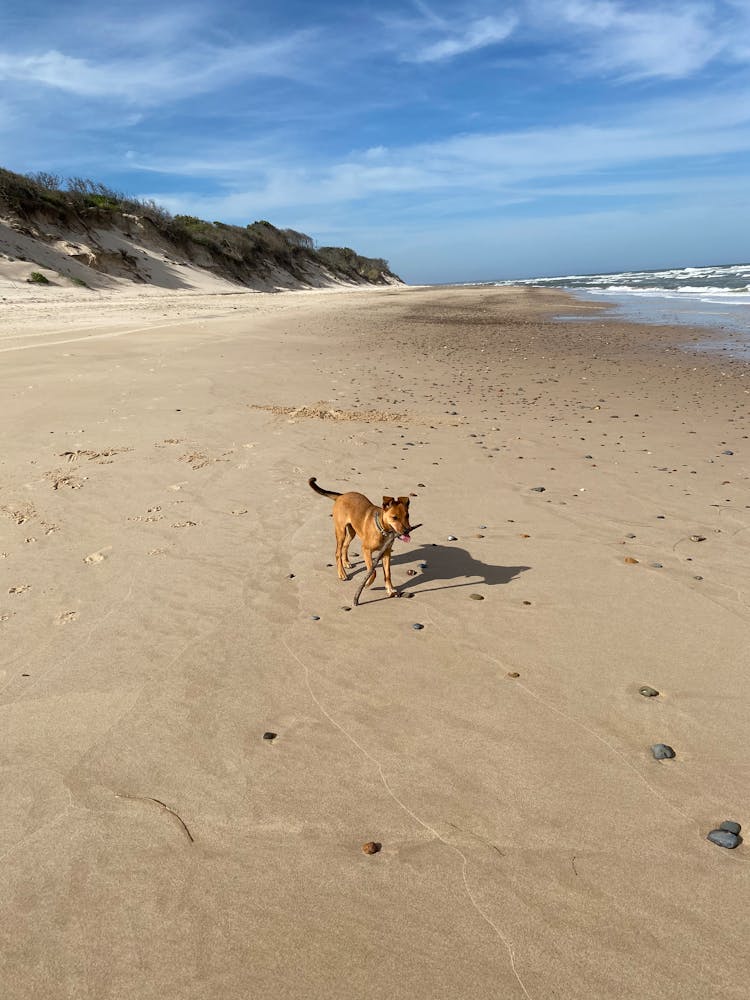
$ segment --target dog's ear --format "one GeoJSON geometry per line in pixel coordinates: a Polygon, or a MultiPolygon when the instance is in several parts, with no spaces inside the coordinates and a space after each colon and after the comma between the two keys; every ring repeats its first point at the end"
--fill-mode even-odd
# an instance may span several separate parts
{"type": "Polygon", "coordinates": [[[401,496],[399,497],[398,498],[398,502],[406,507],[408,511],[410,501],[408,497],[401,496]]]}
{"type": "Polygon", "coordinates": [[[384,510],[388,509],[394,502],[394,498],[390,496],[384,496],[382,505],[384,510]]]}

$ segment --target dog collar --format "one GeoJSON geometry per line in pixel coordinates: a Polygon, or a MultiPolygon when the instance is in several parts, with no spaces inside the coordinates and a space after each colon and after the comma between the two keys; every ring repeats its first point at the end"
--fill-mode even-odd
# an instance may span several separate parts
{"type": "Polygon", "coordinates": [[[387,530],[385,529],[381,520],[380,513],[379,511],[376,511],[375,516],[376,526],[380,531],[382,536],[386,536],[390,534],[396,534],[391,530],[387,530]]]}

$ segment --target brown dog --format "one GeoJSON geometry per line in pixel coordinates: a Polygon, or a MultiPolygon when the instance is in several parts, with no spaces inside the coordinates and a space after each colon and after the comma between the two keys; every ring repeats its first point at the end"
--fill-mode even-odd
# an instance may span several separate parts
{"type": "Polygon", "coordinates": [[[312,489],[319,494],[334,500],[333,515],[336,544],[336,564],[340,580],[348,580],[346,569],[351,568],[348,558],[349,546],[356,533],[362,543],[362,552],[369,575],[364,585],[370,587],[376,578],[376,571],[373,567],[373,554],[382,558],[386,589],[389,597],[397,595],[390,578],[391,548],[396,537],[405,542],[410,541],[409,497],[383,497],[383,507],[379,508],[363,495],[356,492],[339,493],[322,489],[316,484],[316,477],[311,477],[308,482],[312,489]]]}

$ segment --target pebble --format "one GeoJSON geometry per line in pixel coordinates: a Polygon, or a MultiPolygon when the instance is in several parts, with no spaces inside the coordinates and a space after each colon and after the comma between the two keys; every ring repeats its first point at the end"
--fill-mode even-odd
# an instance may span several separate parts
{"type": "Polygon", "coordinates": [[[407,576],[413,576],[417,575],[417,571],[412,569],[408,569],[410,570],[407,570],[407,576]]]}
{"type": "Polygon", "coordinates": [[[703,577],[700,575],[695,575],[694,578],[695,580],[699,581],[703,580],[703,577]]]}
{"type": "Polygon", "coordinates": [[[531,491],[536,492],[545,492],[546,488],[542,486],[539,486],[531,488],[531,491]]]}
{"type": "Polygon", "coordinates": [[[294,573],[290,573],[289,575],[288,573],[288,579],[292,579],[295,578],[295,574],[294,573]]]}
{"type": "Polygon", "coordinates": [[[452,535],[448,535],[450,536],[447,536],[447,540],[452,541],[458,540],[456,536],[452,535]]]}
{"type": "Polygon", "coordinates": [[[631,539],[635,539],[637,536],[633,533],[629,533],[625,535],[626,538],[631,539]]]}
{"type": "Polygon", "coordinates": [[[478,526],[480,530],[485,530],[487,529],[487,525],[482,525],[478,526]]]}
{"type": "Polygon", "coordinates": [[[520,677],[520,673],[515,671],[507,672],[507,676],[512,678],[516,678],[520,677]]]}
{"type": "Polygon", "coordinates": [[[651,750],[654,758],[658,760],[665,759],[673,759],[676,755],[674,749],[668,745],[659,743],[652,746],[651,750]]]}
{"type": "Polygon", "coordinates": [[[585,455],[584,458],[588,460],[592,460],[594,456],[590,455],[585,455]]]}
{"type": "Polygon", "coordinates": [[[473,593],[469,595],[469,599],[476,601],[482,601],[484,600],[484,596],[480,594],[474,593],[473,593]]]}
{"type": "Polygon", "coordinates": [[[740,836],[725,830],[717,829],[711,831],[707,836],[708,840],[722,847],[729,849],[734,849],[743,841],[740,836]]]}
{"type": "Polygon", "coordinates": [[[650,564],[652,568],[663,568],[663,564],[656,562],[650,564]]]}
{"type": "Polygon", "coordinates": [[[528,600],[524,600],[522,603],[524,604],[522,605],[530,606],[532,602],[528,600]]]}
{"type": "Polygon", "coordinates": [[[424,627],[424,625],[420,623],[415,623],[412,625],[412,629],[417,630],[422,630],[424,627]]]}
{"type": "Polygon", "coordinates": [[[724,455],[731,456],[735,453],[731,450],[726,450],[721,453],[724,455]]]}
{"type": "Polygon", "coordinates": [[[650,698],[658,696],[660,692],[652,687],[648,686],[643,686],[639,688],[639,692],[642,696],[650,698]]]}
{"type": "Polygon", "coordinates": [[[729,832],[734,834],[739,835],[741,831],[741,824],[734,821],[723,821],[719,826],[720,830],[729,832]]]}
{"type": "Polygon", "coordinates": [[[362,846],[362,850],[365,854],[372,855],[376,854],[381,850],[382,846],[380,843],[371,841],[366,843],[362,846]]]}
{"type": "Polygon", "coordinates": [[[633,557],[625,557],[624,561],[628,564],[636,564],[640,561],[633,557]]]}
{"type": "Polygon", "coordinates": [[[311,620],[316,621],[320,620],[320,616],[316,615],[312,615],[310,616],[311,620]]]}
{"type": "Polygon", "coordinates": [[[351,606],[342,606],[341,609],[342,610],[347,612],[352,610],[351,606]]]}
{"type": "Polygon", "coordinates": [[[701,535],[695,534],[690,536],[692,542],[701,542],[706,540],[706,537],[701,535]]]}
{"type": "Polygon", "coordinates": [[[269,731],[263,733],[263,740],[273,740],[277,738],[277,733],[269,731]]]}
{"type": "Polygon", "coordinates": [[[418,488],[426,488],[425,484],[423,483],[419,483],[417,484],[418,488]]]}

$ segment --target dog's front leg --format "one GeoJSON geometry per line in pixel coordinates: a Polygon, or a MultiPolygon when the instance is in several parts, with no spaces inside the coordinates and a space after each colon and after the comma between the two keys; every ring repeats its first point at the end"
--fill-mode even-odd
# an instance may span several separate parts
{"type": "Polygon", "coordinates": [[[370,587],[374,581],[376,576],[376,569],[373,568],[373,563],[372,550],[364,546],[363,543],[362,552],[368,573],[368,575],[364,587],[370,587]]]}
{"type": "Polygon", "coordinates": [[[391,577],[391,555],[392,551],[390,545],[383,554],[382,558],[382,562],[386,589],[389,597],[397,596],[392,584],[391,577]]]}

